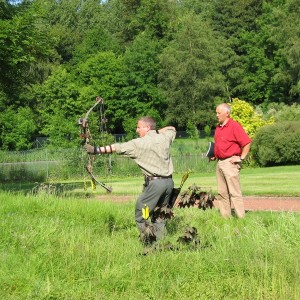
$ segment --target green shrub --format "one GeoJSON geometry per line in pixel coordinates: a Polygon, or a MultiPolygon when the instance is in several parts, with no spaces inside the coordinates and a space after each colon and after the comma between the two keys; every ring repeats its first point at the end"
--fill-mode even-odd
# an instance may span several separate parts
{"type": "Polygon", "coordinates": [[[288,121],[266,126],[260,129],[257,133],[253,141],[252,147],[252,155],[255,162],[262,166],[289,165],[295,165],[300,164],[300,121],[288,121]]]}
{"type": "Polygon", "coordinates": [[[273,116],[275,122],[291,121],[295,121],[300,120],[300,105],[295,103],[291,105],[287,105],[282,103],[270,103],[267,108],[268,108],[268,111],[264,114],[270,117],[273,116]]]}

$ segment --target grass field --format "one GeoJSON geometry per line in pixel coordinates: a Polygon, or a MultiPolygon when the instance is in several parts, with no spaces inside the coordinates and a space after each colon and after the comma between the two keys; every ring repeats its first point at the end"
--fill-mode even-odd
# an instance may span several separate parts
{"type": "Polygon", "coordinates": [[[112,299],[155,299],[159,300],[172,299],[262,299],[297,300],[300,296],[300,236],[300,213],[248,212],[243,220],[236,219],[226,220],[221,218],[217,210],[175,209],[175,217],[168,224],[168,236],[157,249],[149,252],[146,256],[141,255],[143,248],[138,239],[138,233],[133,220],[134,202],[122,203],[101,202],[88,198],[57,197],[41,191],[36,195],[13,193],[0,191],[0,298],[9,300],[30,299],[112,299]],[[177,241],[182,234],[187,225],[197,228],[200,244],[182,244],[177,241]],[[163,247],[172,244],[173,250],[163,247]]]}
{"type": "MultiPolygon", "coordinates": [[[[247,212],[245,219],[224,220],[216,209],[203,211],[195,208],[185,209],[174,208],[175,217],[167,223],[168,233],[166,238],[146,255],[142,255],[144,250],[138,239],[138,233],[134,220],[134,201],[141,191],[143,180],[137,167],[129,160],[115,159],[113,177],[106,179],[101,172],[96,176],[114,189],[110,195],[99,186],[93,191],[87,176],[80,176],[74,170],[79,169],[76,165],[65,168],[59,160],[67,154],[54,151],[43,150],[23,153],[0,154],[1,167],[0,202],[0,299],[10,300],[53,299],[80,300],[90,299],[113,300],[117,299],[132,300],[142,299],[151,300],[225,299],[230,300],[300,300],[300,214],[287,212],[247,212]],[[178,241],[187,226],[197,228],[199,243],[183,244],[178,241]],[[116,196],[130,196],[131,201],[122,203],[96,200],[99,195],[109,200],[116,196]],[[18,164],[5,166],[10,161],[18,164]],[[83,189],[85,177],[87,190],[83,189]],[[53,161],[53,170],[48,161],[53,161]],[[47,178],[47,182],[43,182],[42,178],[47,178]]],[[[244,167],[241,172],[242,192],[248,196],[300,196],[300,166],[285,166],[268,168],[256,168],[244,167]]],[[[188,169],[192,171],[182,190],[193,184],[216,193],[215,162],[209,163],[202,155],[206,150],[208,139],[194,141],[177,139],[174,144],[173,154],[175,169],[174,178],[175,186],[179,186],[184,172],[188,169]]],[[[72,154],[77,161],[78,152],[72,154]]],[[[102,169],[98,165],[96,172],[102,169]]]]}
{"type": "MultiPolygon", "coordinates": [[[[134,199],[140,192],[143,181],[141,177],[130,177],[126,178],[112,178],[113,194],[108,194],[98,186],[94,192],[89,188],[84,192],[82,182],[69,182],[40,184],[0,184],[0,299],[30,299],[130,299],[155,299],[159,300],[170,299],[259,299],[300,300],[300,235],[300,213],[248,212],[243,220],[236,219],[224,220],[216,209],[203,211],[195,208],[174,210],[175,216],[168,224],[168,236],[157,247],[144,256],[142,246],[138,240],[138,233],[133,218],[135,201],[119,203],[97,201],[93,196],[106,195],[108,200],[115,195],[123,196],[131,195],[134,199]],[[199,244],[182,244],[177,241],[187,226],[197,228],[199,244]]],[[[242,186],[245,195],[271,195],[300,196],[298,184],[300,176],[299,166],[289,166],[259,169],[243,169],[241,175],[242,186]]],[[[184,186],[183,190],[193,183],[206,189],[216,190],[215,177],[213,173],[201,174],[192,173],[184,186]]],[[[175,174],[175,184],[179,186],[182,174],[175,174]]]]}

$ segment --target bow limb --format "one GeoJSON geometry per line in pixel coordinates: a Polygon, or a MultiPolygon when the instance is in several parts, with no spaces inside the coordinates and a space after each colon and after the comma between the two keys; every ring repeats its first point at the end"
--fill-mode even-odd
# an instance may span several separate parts
{"type": "Polygon", "coordinates": [[[87,112],[84,119],[85,119],[87,120],[89,115],[93,110],[95,107],[101,103],[103,103],[103,99],[100,97],[96,97],[96,102],[87,112]]]}
{"type": "Polygon", "coordinates": [[[86,168],[87,171],[90,175],[93,181],[98,184],[105,189],[106,189],[107,192],[112,192],[112,188],[110,187],[108,187],[103,183],[97,180],[94,175],[89,169],[87,165],[86,168]]]}
{"type": "Polygon", "coordinates": [[[85,143],[88,144],[89,144],[91,138],[91,134],[89,129],[88,126],[88,117],[89,115],[93,110],[96,107],[101,103],[103,103],[103,99],[99,97],[96,98],[96,103],[87,111],[84,118],[80,119],[79,120],[79,124],[82,126],[83,130],[83,135],[80,136],[85,139],[85,143]]]}

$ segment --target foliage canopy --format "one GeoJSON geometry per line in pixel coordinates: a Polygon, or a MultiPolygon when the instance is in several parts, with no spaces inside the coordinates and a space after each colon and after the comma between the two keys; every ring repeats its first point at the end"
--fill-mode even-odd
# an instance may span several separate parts
{"type": "Polygon", "coordinates": [[[215,127],[215,104],[237,98],[242,99],[255,108],[250,112],[255,124],[250,128],[249,118],[244,120],[251,135],[272,115],[268,109],[273,105],[293,106],[297,111],[300,100],[300,65],[299,0],[265,1],[248,0],[226,1],[207,0],[203,1],[184,0],[180,1],[148,0],[109,0],[105,1],[91,0],[30,0],[16,1],[2,0],[0,4],[0,95],[1,127],[7,131],[0,136],[0,146],[5,149],[29,149],[37,136],[46,136],[53,145],[67,147],[76,144],[76,121],[93,103],[96,96],[101,96],[106,102],[110,132],[115,133],[134,132],[135,120],[142,115],[153,115],[157,120],[159,125],[172,124],[180,130],[196,130],[215,127]],[[15,125],[15,118],[10,118],[12,110],[19,120],[24,120],[25,114],[30,124],[26,130],[15,125]],[[256,115],[259,106],[261,116],[256,115]],[[15,142],[8,137],[14,136],[15,142]]]}

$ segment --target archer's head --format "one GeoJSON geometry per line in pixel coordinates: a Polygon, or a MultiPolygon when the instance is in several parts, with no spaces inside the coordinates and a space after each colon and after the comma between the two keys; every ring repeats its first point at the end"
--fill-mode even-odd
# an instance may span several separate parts
{"type": "Polygon", "coordinates": [[[142,137],[146,135],[148,131],[157,129],[156,128],[156,123],[154,119],[151,117],[148,116],[140,118],[137,124],[137,127],[136,132],[140,135],[138,136],[142,137]]]}

